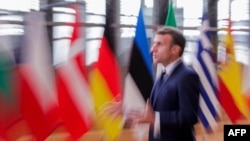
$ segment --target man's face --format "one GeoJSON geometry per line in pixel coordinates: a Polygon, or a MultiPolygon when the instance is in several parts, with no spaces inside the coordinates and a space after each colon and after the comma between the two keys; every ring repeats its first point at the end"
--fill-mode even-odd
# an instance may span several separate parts
{"type": "Polygon", "coordinates": [[[153,44],[151,48],[152,58],[153,56],[153,61],[155,64],[160,63],[161,63],[165,66],[172,62],[174,54],[173,49],[174,46],[172,44],[172,38],[169,34],[161,35],[160,34],[156,34],[156,36],[154,38],[153,44]]]}

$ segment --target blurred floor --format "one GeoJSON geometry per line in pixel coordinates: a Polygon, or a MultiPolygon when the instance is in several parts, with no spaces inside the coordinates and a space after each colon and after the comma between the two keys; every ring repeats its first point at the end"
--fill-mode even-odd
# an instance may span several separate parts
{"type": "MultiPolygon", "coordinates": [[[[227,116],[223,113],[222,112],[222,117],[221,121],[218,122],[218,126],[217,130],[213,133],[206,133],[201,123],[197,123],[195,126],[195,130],[196,136],[197,141],[223,141],[223,128],[224,124],[226,124],[230,123],[227,116]]],[[[8,139],[8,141],[33,141],[33,140],[24,121],[20,119],[20,121],[16,123],[13,127],[9,129],[7,133],[8,139]]],[[[118,140],[119,141],[145,141],[149,140],[147,138],[148,126],[143,126],[145,127],[137,127],[137,130],[128,129],[124,129],[121,135],[118,140]],[[137,131],[143,131],[140,129],[146,129],[143,134],[141,134],[137,131]],[[140,139],[138,139],[138,134],[140,137],[140,139]]],[[[45,140],[48,141],[72,141],[72,139],[70,139],[70,135],[66,132],[66,130],[64,126],[60,126],[45,140]]],[[[94,130],[90,131],[83,136],[80,140],[81,141],[104,141],[104,136],[103,132],[97,129],[92,129],[94,130]]],[[[245,120],[241,120],[236,124],[250,124],[250,122],[245,120]]]]}

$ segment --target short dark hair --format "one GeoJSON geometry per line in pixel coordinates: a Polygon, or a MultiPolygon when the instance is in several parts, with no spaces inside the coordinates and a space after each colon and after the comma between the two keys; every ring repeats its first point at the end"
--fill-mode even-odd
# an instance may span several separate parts
{"type": "Polygon", "coordinates": [[[180,46],[182,50],[181,49],[180,56],[182,56],[182,54],[183,54],[186,43],[186,40],[184,36],[181,31],[177,28],[169,26],[164,26],[160,28],[159,28],[156,33],[157,34],[162,35],[169,34],[172,38],[172,45],[176,45],[180,46]]]}

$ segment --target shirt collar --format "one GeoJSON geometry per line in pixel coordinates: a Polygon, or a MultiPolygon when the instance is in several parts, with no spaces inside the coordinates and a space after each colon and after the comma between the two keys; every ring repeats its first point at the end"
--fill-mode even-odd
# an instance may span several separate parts
{"type": "Polygon", "coordinates": [[[176,66],[181,62],[183,61],[181,60],[183,59],[179,58],[174,61],[170,63],[170,64],[163,68],[163,73],[164,71],[169,75],[170,75],[176,66]]]}

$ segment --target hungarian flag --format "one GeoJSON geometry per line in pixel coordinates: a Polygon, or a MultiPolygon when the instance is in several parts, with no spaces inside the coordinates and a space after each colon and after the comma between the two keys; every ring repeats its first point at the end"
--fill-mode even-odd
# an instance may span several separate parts
{"type": "Polygon", "coordinates": [[[87,80],[87,75],[85,63],[85,58],[83,42],[82,29],[79,24],[80,22],[80,14],[78,9],[75,7],[73,8],[76,10],[75,17],[75,21],[72,26],[73,30],[70,45],[69,53],[67,62],[64,62],[56,67],[57,94],[58,96],[60,111],[63,122],[65,126],[71,135],[73,139],[77,140],[81,137],[88,131],[89,131],[92,126],[93,116],[93,108],[90,90],[87,80]]]}
{"type": "Polygon", "coordinates": [[[99,54],[98,59],[92,70],[90,71],[89,80],[92,92],[95,108],[97,116],[97,126],[99,126],[104,132],[106,136],[106,139],[110,141],[115,141],[120,134],[123,126],[123,121],[122,117],[119,117],[115,118],[110,115],[104,114],[100,114],[104,105],[109,102],[116,102],[121,101],[121,86],[120,73],[119,66],[114,53],[112,51],[111,41],[110,34],[110,27],[111,29],[109,22],[106,22],[105,28],[104,30],[104,34],[101,40],[101,44],[99,50],[99,54]]]}
{"type": "Polygon", "coordinates": [[[25,41],[22,54],[23,63],[19,65],[18,69],[20,81],[20,90],[21,110],[23,117],[36,140],[41,141],[45,140],[53,131],[59,123],[59,115],[58,102],[56,97],[55,88],[53,69],[51,59],[51,54],[47,37],[45,18],[44,13],[34,11],[27,14],[25,18],[25,36],[24,41],[25,41]]]}
{"type": "MultiPolygon", "coordinates": [[[[166,26],[177,27],[177,25],[174,11],[173,4],[170,0],[170,2],[168,6],[167,14],[164,25],[166,26]]],[[[163,66],[163,65],[158,63],[157,65],[156,74],[156,78],[157,78],[162,74],[163,66]]]]}
{"type": "Polygon", "coordinates": [[[17,93],[17,84],[16,65],[14,60],[14,56],[11,44],[10,37],[5,36],[1,36],[0,39],[0,135],[4,135],[7,130],[11,128],[14,123],[21,117],[17,93]]]}
{"type": "Polygon", "coordinates": [[[165,26],[168,26],[177,27],[175,16],[174,9],[173,8],[173,4],[174,3],[170,2],[168,7],[167,18],[166,16],[165,26]]]}
{"type": "Polygon", "coordinates": [[[236,61],[234,49],[234,42],[233,37],[231,34],[231,22],[229,19],[229,26],[227,30],[227,34],[226,35],[222,41],[221,46],[225,48],[225,52],[226,56],[225,56],[224,60],[220,61],[218,73],[219,77],[219,93],[218,97],[221,104],[232,122],[235,123],[239,120],[243,118],[249,118],[250,114],[249,115],[250,112],[247,105],[247,101],[244,96],[242,92],[241,86],[242,82],[241,77],[242,73],[242,69],[240,64],[236,61]]]}

